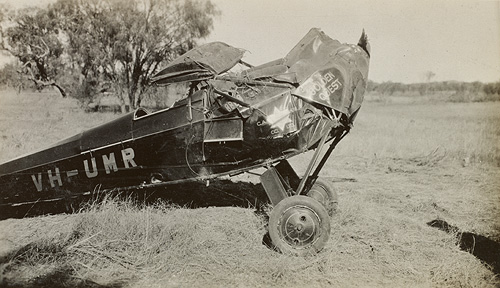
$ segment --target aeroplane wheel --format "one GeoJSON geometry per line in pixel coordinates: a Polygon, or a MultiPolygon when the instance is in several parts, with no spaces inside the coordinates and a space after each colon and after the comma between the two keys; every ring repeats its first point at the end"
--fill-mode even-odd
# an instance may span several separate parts
{"type": "Polygon", "coordinates": [[[336,210],[338,205],[338,196],[331,183],[328,181],[321,179],[317,179],[307,194],[307,196],[313,198],[322,204],[327,210],[329,215],[332,216],[336,210]]]}
{"type": "Polygon", "coordinates": [[[271,213],[269,221],[269,233],[274,246],[284,254],[303,256],[311,254],[315,254],[324,248],[329,238],[330,230],[330,218],[324,206],[316,200],[310,197],[302,195],[296,195],[284,199],[275,206],[271,213]]]}

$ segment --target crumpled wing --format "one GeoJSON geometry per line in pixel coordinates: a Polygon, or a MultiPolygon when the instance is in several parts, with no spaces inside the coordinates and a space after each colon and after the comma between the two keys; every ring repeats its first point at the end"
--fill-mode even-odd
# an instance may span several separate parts
{"type": "Polygon", "coordinates": [[[213,78],[218,75],[227,71],[237,64],[243,56],[244,50],[236,48],[222,42],[214,42],[205,44],[191,50],[174,60],[164,69],[152,77],[152,83],[160,85],[192,81],[199,81],[213,78]]]}

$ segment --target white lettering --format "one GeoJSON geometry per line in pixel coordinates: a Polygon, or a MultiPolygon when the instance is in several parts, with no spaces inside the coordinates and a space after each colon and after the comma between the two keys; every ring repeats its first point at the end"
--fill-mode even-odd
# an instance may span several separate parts
{"type": "Polygon", "coordinates": [[[36,176],[35,175],[31,175],[33,181],[35,185],[38,192],[41,192],[43,187],[42,184],[42,173],[38,173],[37,177],[39,178],[34,177],[36,176]]]}
{"type": "Polygon", "coordinates": [[[332,93],[333,93],[339,89],[342,85],[339,80],[340,79],[337,79],[333,82],[327,87],[331,94],[332,93]]]}
{"type": "Polygon", "coordinates": [[[333,74],[331,72],[327,72],[323,77],[324,81],[327,83],[334,79],[335,78],[333,74]]]}
{"type": "Polygon", "coordinates": [[[87,177],[89,178],[93,178],[97,176],[98,174],[98,172],[95,158],[93,157],[91,158],[92,166],[92,172],[90,171],[88,163],[88,160],[84,160],[84,167],[86,174],[87,177]]]}
{"type": "Polygon", "coordinates": [[[318,93],[320,94],[318,95],[320,99],[326,101],[328,98],[329,94],[324,92],[320,92],[322,93],[318,93]]]}
{"type": "Polygon", "coordinates": [[[67,170],[66,174],[68,178],[70,177],[77,176],[78,174],[78,170],[76,169],[68,171],[67,170]]]}
{"type": "Polygon", "coordinates": [[[324,101],[329,101],[329,96],[341,88],[342,84],[339,79],[333,73],[329,71],[323,75],[319,74],[314,80],[310,82],[305,87],[299,87],[299,92],[309,94],[311,98],[317,97],[324,101]]]}
{"type": "Polygon", "coordinates": [[[137,165],[133,159],[135,157],[135,153],[133,149],[131,148],[126,148],[121,151],[122,155],[123,161],[125,168],[130,168],[130,166],[134,167],[138,166],[137,165]]]}
{"type": "Polygon", "coordinates": [[[106,155],[102,155],[103,162],[106,172],[106,174],[110,174],[111,172],[111,168],[114,172],[118,171],[117,162],[116,164],[115,158],[114,151],[112,154],[111,152],[108,158],[106,155]]]}
{"type": "Polygon", "coordinates": [[[48,175],[49,181],[51,185],[52,189],[53,188],[56,186],[54,182],[56,179],[58,183],[58,186],[62,186],[62,182],[59,171],[59,168],[56,167],[55,170],[55,176],[52,175],[52,171],[50,170],[48,170],[48,175]]]}
{"type": "Polygon", "coordinates": [[[316,92],[321,90],[322,87],[320,83],[314,82],[313,85],[313,90],[314,92],[312,93],[316,93],[316,92]]]}

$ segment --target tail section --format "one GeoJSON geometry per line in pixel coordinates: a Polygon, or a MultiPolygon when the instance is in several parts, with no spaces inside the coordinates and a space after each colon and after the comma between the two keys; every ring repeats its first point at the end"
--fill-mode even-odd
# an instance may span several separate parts
{"type": "Polygon", "coordinates": [[[363,28],[362,34],[359,40],[357,45],[361,47],[366,53],[367,51],[368,56],[370,56],[370,46],[367,35],[366,34],[364,29],[363,28]]]}

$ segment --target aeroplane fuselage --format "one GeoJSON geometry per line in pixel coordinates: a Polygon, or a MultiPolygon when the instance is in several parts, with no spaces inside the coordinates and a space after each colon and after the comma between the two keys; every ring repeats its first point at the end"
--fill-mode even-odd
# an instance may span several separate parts
{"type": "Polygon", "coordinates": [[[215,178],[223,175],[234,174],[275,163],[317,147],[321,139],[331,140],[349,130],[361,105],[367,80],[369,51],[358,45],[341,44],[313,28],[286,57],[233,74],[227,71],[242,60],[241,50],[219,42],[204,45],[189,52],[175,60],[153,78],[154,84],[163,85],[180,82],[191,83],[187,97],[176,102],[169,108],[151,113],[142,108],[112,121],[59,142],[44,150],[0,164],[0,205],[16,205],[65,199],[92,193],[96,190],[126,189],[215,178]]]}

